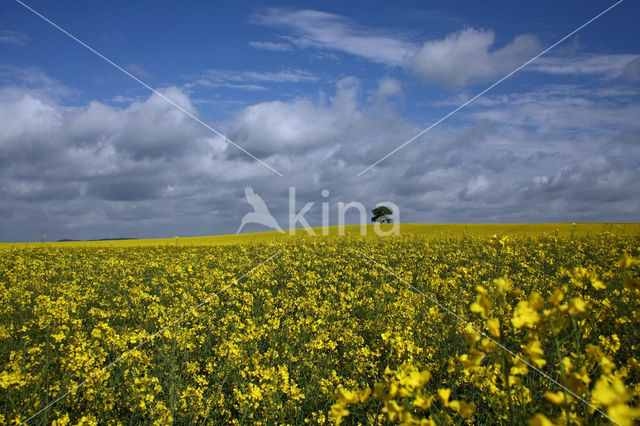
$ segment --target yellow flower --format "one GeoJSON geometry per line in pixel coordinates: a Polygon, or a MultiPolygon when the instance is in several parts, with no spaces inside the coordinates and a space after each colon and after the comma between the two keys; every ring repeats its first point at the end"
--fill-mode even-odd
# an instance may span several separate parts
{"type": "Polygon", "coordinates": [[[606,289],[606,285],[596,276],[598,275],[593,275],[591,278],[591,283],[594,288],[598,290],[605,289],[606,289]]]}
{"type": "Polygon", "coordinates": [[[632,426],[636,420],[640,419],[640,408],[634,408],[630,407],[626,404],[615,404],[607,408],[607,414],[618,423],[623,426],[632,426]]]}
{"type": "Polygon", "coordinates": [[[555,306],[557,306],[561,303],[565,296],[568,290],[568,286],[566,284],[561,288],[556,289],[550,297],[549,299],[549,303],[555,306]]]}
{"type": "Polygon", "coordinates": [[[388,400],[390,401],[385,401],[384,405],[383,412],[387,413],[390,421],[394,421],[399,418],[404,410],[404,407],[398,405],[395,400],[388,400]]]}
{"type": "Polygon", "coordinates": [[[537,413],[534,417],[529,420],[528,425],[531,426],[554,426],[553,422],[550,420],[544,415],[540,413],[537,413]]]}
{"type": "MultiPolygon", "coordinates": [[[[221,424],[417,424],[509,423],[508,398],[521,414],[516,421],[534,425],[607,423],[607,419],[577,401],[577,394],[620,424],[640,424],[640,355],[634,327],[640,319],[640,226],[631,226],[632,232],[618,232],[616,225],[604,227],[614,233],[599,234],[602,225],[580,225],[569,239],[564,231],[537,237],[513,238],[504,247],[471,229],[463,238],[440,238],[433,235],[412,235],[380,239],[285,238],[266,243],[254,236],[219,246],[191,239],[146,247],[119,247],[108,242],[85,248],[41,248],[0,244],[0,337],[5,361],[0,369],[0,424],[19,424],[21,416],[69,389],[127,352],[111,369],[94,377],[94,382],[34,421],[91,425],[126,423],[130,413],[153,425],[199,423],[214,419],[221,424]],[[396,271],[442,301],[462,318],[471,313],[476,329],[466,328],[441,306],[429,304],[418,294],[403,295],[387,271],[368,261],[352,262],[359,249],[396,271]],[[531,369],[541,367],[574,393],[572,402],[531,369]],[[175,396],[157,366],[170,367],[185,380],[175,396]],[[499,350],[499,339],[518,353],[506,366],[499,350]],[[560,363],[545,359],[555,347],[554,330],[561,350],[560,363]],[[280,248],[282,254],[249,273],[254,266],[280,248]],[[47,370],[47,359],[57,359],[56,371],[47,370]],[[462,346],[437,342],[453,342],[462,333],[462,346]],[[438,373],[437,384],[425,370],[438,373]],[[549,407],[549,418],[536,412],[549,407]],[[579,236],[586,228],[594,231],[590,236],[579,236]],[[620,269],[615,263],[625,250],[620,269]],[[560,265],[571,265],[571,271],[562,271],[560,265]],[[501,258],[497,276],[495,257],[501,258]],[[451,301],[467,301],[461,308],[451,301]],[[507,396],[504,380],[513,391],[507,396]],[[525,283],[526,293],[514,283],[525,283]],[[206,392],[221,387],[223,392],[206,392]]],[[[525,227],[526,234],[542,232],[547,226],[525,227]]]]}
{"type": "Polygon", "coordinates": [[[432,395],[428,397],[424,396],[421,392],[418,392],[414,400],[413,404],[416,406],[425,410],[428,410],[431,406],[434,396],[432,395]]]}
{"type": "MultiPolygon", "coordinates": [[[[563,391],[553,392],[547,391],[544,395],[547,400],[556,405],[563,405],[565,402],[565,396],[563,391]]],[[[571,399],[570,395],[567,395],[569,403],[570,401],[571,403],[571,399]]]]}
{"type": "Polygon", "coordinates": [[[465,332],[464,336],[465,342],[468,346],[472,346],[476,343],[481,340],[481,334],[477,332],[474,328],[469,325],[468,324],[465,328],[465,332]]]}
{"type": "Polygon", "coordinates": [[[365,403],[368,399],[372,392],[372,390],[371,389],[367,387],[367,388],[359,392],[359,400],[361,403],[365,403]]]}
{"type": "Polygon", "coordinates": [[[533,291],[529,296],[529,304],[531,308],[536,310],[537,311],[544,307],[544,300],[542,296],[537,292],[533,291]]]}
{"type": "Polygon", "coordinates": [[[496,288],[496,292],[499,294],[503,294],[510,290],[512,287],[512,283],[509,279],[503,278],[497,278],[499,279],[494,279],[493,284],[494,284],[496,288]]]}
{"type": "Polygon", "coordinates": [[[609,406],[626,402],[631,399],[631,395],[627,390],[621,379],[612,375],[602,375],[593,388],[591,398],[594,404],[598,406],[609,406]]]}
{"type": "Polygon", "coordinates": [[[498,346],[495,342],[490,339],[485,337],[486,338],[483,338],[480,345],[479,345],[481,349],[487,352],[491,352],[498,346]]]}
{"type": "Polygon", "coordinates": [[[463,354],[458,357],[458,359],[464,368],[471,368],[479,366],[486,355],[485,353],[476,349],[471,349],[468,354],[463,354]]]}
{"type": "Polygon", "coordinates": [[[401,384],[408,387],[412,389],[423,387],[430,378],[430,374],[429,371],[423,371],[421,372],[417,371],[413,371],[400,381],[401,384]]]}
{"type": "Polygon", "coordinates": [[[518,357],[514,359],[514,364],[511,368],[510,373],[512,375],[525,375],[527,374],[529,370],[527,365],[518,357]]]}
{"type": "Polygon", "coordinates": [[[449,407],[449,400],[451,392],[451,389],[440,388],[437,390],[437,394],[441,402],[445,407],[449,407]]]}
{"type": "Polygon", "coordinates": [[[472,312],[480,313],[483,318],[487,318],[488,315],[493,305],[493,300],[488,296],[484,294],[478,294],[476,301],[472,304],[470,308],[472,312]]]}
{"type": "Polygon", "coordinates": [[[561,360],[561,364],[564,369],[565,373],[570,373],[573,369],[573,364],[570,358],[566,356],[561,360]]]}
{"type": "Polygon", "coordinates": [[[65,413],[65,415],[55,420],[51,423],[52,425],[53,426],[64,426],[70,424],[70,420],[69,415],[68,413],[65,413]]]}
{"type": "Polygon", "coordinates": [[[475,412],[476,406],[474,402],[468,403],[458,400],[453,400],[449,405],[452,409],[456,411],[461,417],[466,418],[470,417],[475,412]]]}
{"type": "Polygon", "coordinates": [[[640,263],[639,261],[630,256],[625,252],[621,257],[618,263],[619,266],[623,269],[628,269],[640,263]]]}
{"type": "Polygon", "coordinates": [[[500,322],[498,318],[490,318],[492,319],[488,319],[486,323],[487,327],[491,333],[494,337],[500,337],[500,322]]]}
{"type": "Polygon", "coordinates": [[[582,314],[586,312],[587,305],[586,304],[581,298],[577,297],[573,298],[569,301],[569,306],[568,313],[572,315],[578,315],[582,314]]]}
{"type": "Polygon", "coordinates": [[[343,418],[349,416],[350,412],[342,402],[339,402],[332,405],[329,414],[329,418],[334,424],[338,425],[342,422],[343,418]]]}
{"type": "Polygon", "coordinates": [[[540,317],[537,311],[532,307],[528,301],[520,301],[516,307],[513,314],[512,323],[516,329],[521,328],[525,326],[531,328],[535,327],[536,324],[540,321],[540,317]]]}
{"type": "Polygon", "coordinates": [[[350,404],[354,404],[358,402],[359,400],[359,396],[357,392],[348,390],[343,388],[339,388],[336,392],[336,399],[339,401],[344,402],[350,404]]]}
{"type": "Polygon", "coordinates": [[[582,267],[575,267],[570,274],[571,278],[571,283],[577,287],[583,290],[584,286],[583,281],[589,278],[589,272],[586,268],[582,267]]]}
{"type": "Polygon", "coordinates": [[[524,347],[523,351],[530,356],[531,360],[539,369],[546,365],[546,361],[543,357],[544,353],[541,346],[540,342],[537,337],[534,339],[530,340],[528,344],[524,347]]]}
{"type": "Polygon", "coordinates": [[[66,337],[63,331],[61,329],[60,332],[56,334],[52,334],[51,336],[55,341],[59,343],[59,342],[63,341],[66,337]]]}

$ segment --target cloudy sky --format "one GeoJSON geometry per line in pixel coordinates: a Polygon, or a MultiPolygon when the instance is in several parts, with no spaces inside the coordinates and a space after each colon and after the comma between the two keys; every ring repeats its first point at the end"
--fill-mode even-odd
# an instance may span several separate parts
{"type": "MultiPolygon", "coordinates": [[[[402,222],[589,222],[640,221],[640,3],[626,0],[474,101],[371,168],[374,163],[606,9],[615,1],[361,2],[176,2],[86,2],[25,0],[29,6],[156,90],[155,94],[17,2],[3,1],[0,8],[0,241],[32,241],[47,238],[165,237],[234,233],[250,207],[244,199],[244,188],[249,185],[263,198],[282,227],[288,228],[289,187],[296,187],[297,211],[307,202],[316,202],[305,216],[313,226],[321,225],[321,202],[329,203],[330,223],[337,223],[337,202],[359,201],[370,209],[383,200],[399,205],[402,222]]],[[[254,223],[243,231],[268,230],[254,223]]],[[[355,210],[346,218],[351,224],[359,219],[355,210]]]]}

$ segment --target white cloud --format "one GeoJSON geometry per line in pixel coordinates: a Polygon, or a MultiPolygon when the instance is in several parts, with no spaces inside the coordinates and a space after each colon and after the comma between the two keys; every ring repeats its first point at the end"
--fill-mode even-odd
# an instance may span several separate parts
{"type": "Polygon", "coordinates": [[[229,130],[229,137],[258,155],[267,155],[279,152],[286,153],[318,148],[331,144],[338,144],[361,132],[368,125],[363,113],[358,107],[358,95],[360,84],[356,78],[346,78],[338,82],[335,94],[328,103],[302,98],[289,102],[275,101],[260,103],[244,108],[237,113],[229,130]]]}
{"type": "Polygon", "coordinates": [[[622,80],[626,80],[635,82],[636,81],[640,81],[640,57],[636,57],[636,58],[629,62],[622,71],[618,77],[622,79],[622,80]]]}
{"type": "Polygon", "coordinates": [[[10,92],[12,88],[19,88],[18,92],[23,93],[26,89],[40,97],[54,98],[56,99],[68,97],[77,94],[77,90],[70,88],[36,68],[32,67],[19,67],[0,63],[0,80],[3,84],[2,90],[5,94],[10,92]]]}
{"type": "Polygon", "coordinates": [[[401,84],[397,79],[389,78],[386,78],[379,80],[376,95],[381,99],[386,99],[392,97],[400,97],[404,96],[404,91],[401,84]]]}
{"type": "Polygon", "coordinates": [[[111,102],[120,103],[130,103],[135,102],[140,100],[140,99],[136,97],[120,95],[116,95],[110,99],[111,102]]]}
{"type": "Polygon", "coordinates": [[[471,82],[490,80],[510,72],[523,62],[529,59],[541,50],[540,44],[533,35],[520,35],[507,45],[497,48],[493,48],[495,37],[492,31],[478,30],[470,28],[451,34],[442,39],[430,40],[420,45],[410,40],[397,32],[376,30],[362,27],[339,15],[315,10],[301,10],[271,9],[264,13],[253,18],[255,23],[288,29],[292,33],[282,37],[287,37],[290,43],[300,48],[309,47],[336,50],[362,57],[370,61],[389,65],[406,67],[414,71],[427,83],[443,84],[450,87],[459,87],[471,82]]]}
{"type": "Polygon", "coordinates": [[[490,188],[490,184],[487,178],[482,175],[480,175],[473,178],[466,184],[464,189],[461,193],[461,197],[466,198],[472,198],[477,197],[483,194],[490,188]]]}
{"type": "Polygon", "coordinates": [[[314,74],[304,70],[290,68],[286,68],[276,72],[238,71],[212,69],[206,71],[199,75],[191,78],[191,81],[184,86],[188,88],[197,87],[212,88],[223,87],[253,91],[268,90],[263,84],[274,83],[276,84],[314,82],[320,79],[314,74]]]}
{"type": "Polygon", "coordinates": [[[287,28],[295,32],[290,41],[300,47],[317,47],[338,50],[366,58],[374,62],[397,65],[402,65],[406,55],[415,50],[415,45],[390,32],[386,33],[356,26],[349,20],[339,15],[315,10],[301,10],[271,9],[265,13],[254,17],[255,22],[261,24],[287,28]]]}
{"type": "Polygon", "coordinates": [[[28,44],[31,39],[30,37],[23,33],[10,30],[5,30],[0,33],[0,43],[17,45],[22,46],[28,44]]]}
{"type": "Polygon", "coordinates": [[[252,41],[248,43],[252,47],[258,49],[274,51],[290,51],[294,49],[290,44],[282,42],[269,42],[271,41],[264,42],[256,41],[252,41]]]}
{"type": "Polygon", "coordinates": [[[199,78],[184,85],[185,88],[190,89],[195,87],[213,89],[221,87],[240,90],[249,91],[264,91],[269,89],[263,85],[253,84],[235,83],[220,81],[204,78],[199,78]]]}
{"type": "MultiPolygon", "coordinates": [[[[304,82],[317,81],[319,78],[311,72],[297,69],[285,69],[278,72],[264,72],[246,71],[233,75],[227,74],[227,78],[231,80],[235,78],[242,80],[268,82],[281,83],[304,82]]],[[[216,75],[215,70],[212,74],[216,75]]]]}
{"type": "MultiPolygon", "coordinates": [[[[41,75],[21,89],[13,79],[11,87],[0,88],[0,114],[7,124],[0,129],[0,239],[36,239],[44,232],[52,238],[95,238],[115,236],[164,236],[234,232],[247,208],[240,190],[251,184],[269,205],[278,221],[286,218],[288,185],[296,185],[299,203],[319,202],[321,189],[330,189],[330,202],[358,200],[368,206],[387,199],[401,206],[403,221],[520,221],[635,220],[640,204],[636,190],[640,176],[636,94],[619,102],[619,94],[625,87],[612,80],[606,91],[585,86],[544,86],[532,92],[483,97],[460,114],[459,121],[443,124],[359,178],[354,175],[416,133],[417,127],[399,116],[389,98],[401,94],[401,83],[389,78],[380,81],[376,90],[364,94],[357,78],[342,79],[330,95],[259,103],[238,110],[228,122],[217,124],[234,140],[284,173],[280,178],[210,133],[155,95],[135,100],[121,98],[117,106],[94,101],[82,106],[66,106],[64,99],[48,96],[35,80],[50,86],[47,92],[56,93],[55,83],[41,75]],[[472,122],[462,127],[457,122],[472,122]]],[[[194,114],[199,113],[195,100],[178,88],[166,88],[162,92],[194,114]]],[[[309,220],[319,225],[319,208],[309,220]]]]}
{"type": "Polygon", "coordinates": [[[599,90],[573,89],[561,87],[557,89],[552,86],[543,86],[538,91],[499,96],[492,96],[488,95],[475,102],[469,113],[473,118],[489,120],[502,126],[515,127],[529,127],[536,128],[536,132],[541,135],[558,134],[581,134],[586,125],[591,129],[588,133],[601,136],[609,134],[616,129],[623,129],[634,121],[634,117],[640,116],[640,107],[635,102],[628,105],[616,104],[615,99],[618,95],[615,91],[611,93],[603,92],[599,90]]]}
{"type": "Polygon", "coordinates": [[[5,121],[0,131],[0,147],[2,147],[3,151],[9,149],[9,145],[14,145],[18,146],[20,142],[19,138],[29,135],[38,135],[45,136],[48,130],[58,128],[62,122],[62,116],[58,109],[30,93],[24,93],[21,97],[15,93],[8,94],[6,90],[1,90],[0,93],[3,100],[0,104],[0,116],[4,117],[5,121]]]}
{"type": "MultiPolygon", "coordinates": [[[[212,234],[224,220],[233,221],[228,228],[237,227],[235,216],[228,212],[236,208],[229,198],[229,186],[242,186],[237,181],[257,180],[268,182],[276,176],[247,157],[229,158],[228,153],[237,149],[216,137],[155,94],[118,108],[95,101],[83,106],[66,106],[60,101],[43,95],[43,91],[15,88],[0,88],[0,113],[10,125],[0,127],[0,213],[3,217],[0,226],[0,239],[31,239],[33,229],[40,227],[53,238],[89,238],[177,234],[183,235],[191,231],[174,221],[181,217],[193,220],[193,233],[203,233],[195,229],[208,226],[212,234]],[[226,209],[225,219],[215,220],[208,216],[213,207],[226,209]]],[[[160,92],[194,114],[198,114],[185,93],[176,88],[166,88],[160,92]]]]}
{"type": "MultiPolygon", "coordinates": [[[[440,39],[428,40],[418,45],[407,35],[389,30],[382,30],[363,27],[340,15],[314,10],[294,10],[274,8],[253,17],[254,23],[286,29],[290,33],[280,36],[288,42],[251,42],[253,47],[276,50],[296,48],[312,48],[339,51],[365,58],[370,61],[387,65],[404,67],[414,72],[427,84],[441,84],[451,88],[458,88],[473,82],[494,81],[510,72],[542,51],[542,46],[534,35],[524,34],[518,36],[505,46],[495,46],[494,31],[471,28],[452,33],[440,39]]],[[[598,75],[632,81],[640,80],[640,56],[631,54],[570,54],[565,56],[541,57],[527,66],[525,70],[557,75],[598,75]]]]}
{"type": "Polygon", "coordinates": [[[441,40],[427,41],[408,61],[408,66],[416,72],[425,83],[434,83],[443,84],[450,87],[459,87],[471,82],[495,79],[511,71],[540,50],[540,45],[535,37],[528,35],[522,35],[517,37],[510,43],[498,49],[490,50],[494,43],[495,37],[492,31],[486,31],[470,28],[450,35],[441,40]]]}
{"type": "Polygon", "coordinates": [[[611,55],[607,54],[583,54],[578,55],[559,57],[543,57],[539,58],[528,66],[526,70],[541,72],[558,75],[573,75],[577,74],[592,75],[600,75],[611,78],[620,76],[636,61],[640,61],[640,55],[624,54],[611,55]]]}

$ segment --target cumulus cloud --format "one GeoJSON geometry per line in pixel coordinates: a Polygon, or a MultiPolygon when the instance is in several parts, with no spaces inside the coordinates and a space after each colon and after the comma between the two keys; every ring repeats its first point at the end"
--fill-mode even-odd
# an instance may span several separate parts
{"type": "Polygon", "coordinates": [[[385,99],[393,97],[400,97],[404,96],[404,91],[401,84],[397,79],[389,78],[386,78],[379,80],[376,95],[381,99],[385,99]]]}
{"type": "MultiPolygon", "coordinates": [[[[337,83],[334,95],[327,101],[302,98],[287,102],[281,101],[264,102],[244,108],[237,113],[229,129],[229,136],[240,144],[258,155],[270,155],[276,153],[297,153],[350,142],[371,134],[380,126],[375,119],[376,112],[365,108],[359,102],[360,81],[352,76],[341,80],[337,83]]],[[[387,82],[386,91],[398,91],[393,82],[387,82]]]]}
{"type": "MultiPolygon", "coordinates": [[[[468,28],[449,34],[442,38],[416,43],[413,38],[397,31],[374,29],[361,26],[340,15],[314,10],[295,10],[276,8],[254,16],[253,23],[281,28],[290,32],[280,37],[288,42],[252,42],[252,46],[265,49],[282,50],[297,48],[312,48],[339,51],[364,58],[370,61],[396,67],[403,67],[419,76],[426,84],[440,84],[450,88],[458,88],[470,83],[494,81],[510,72],[540,52],[543,47],[535,36],[530,34],[520,34],[504,46],[496,46],[494,32],[490,30],[468,28]]],[[[542,56],[527,66],[525,70],[555,75],[596,75],[608,78],[619,78],[634,81],[640,76],[638,55],[622,54],[584,54],[542,56]]]]}
{"type": "Polygon", "coordinates": [[[443,84],[451,88],[459,87],[471,82],[491,80],[510,72],[523,62],[529,59],[541,50],[540,44],[534,36],[525,34],[516,37],[513,41],[502,47],[494,46],[495,36],[492,31],[469,28],[451,34],[442,39],[428,40],[421,45],[396,32],[376,30],[359,26],[342,16],[321,11],[311,10],[271,9],[253,18],[255,23],[273,26],[290,30],[291,34],[286,36],[292,44],[300,48],[310,47],[335,50],[359,56],[371,61],[388,65],[405,67],[414,72],[427,84],[443,84]]]}
{"type": "Polygon", "coordinates": [[[521,35],[517,37],[510,43],[498,49],[490,50],[496,40],[493,31],[478,30],[471,28],[449,35],[443,39],[425,42],[420,49],[408,59],[408,64],[421,78],[424,82],[443,84],[450,87],[460,87],[470,82],[494,79],[508,73],[540,51],[540,45],[536,38],[530,35],[521,35]]]}
{"type": "MultiPolygon", "coordinates": [[[[10,225],[0,227],[4,239],[26,239],[32,222],[47,228],[40,231],[47,233],[57,227],[58,236],[89,238],[113,235],[109,229],[122,229],[131,232],[130,236],[144,236],[144,227],[137,228],[132,223],[147,224],[146,231],[167,235],[162,228],[164,217],[177,215],[184,203],[192,205],[194,217],[213,211],[213,205],[232,205],[223,201],[226,189],[220,185],[222,181],[231,182],[242,172],[242,179],[251,179],[271,172],[258,169],[250,158],[228,159],[227,150],[235,150],[155,94],[142,101],[134,101],[120,109],[95,101],[85,106],[71,107],[31,89],[0,89],[0,112],[9,125],[0,127],[0,212],[11,220],[10,225]],[[83,220],[70,219],[79,215],[83,220]],[[70,214],[71,206],[78,210],[70,214]]],[[[187,95],[179,89],[173,87],[162,90],[163,94],[194,115],[198,113],[187,95]]],[[[203,222],[211,222],[207,215],[203,222]]]]}
{"type": "Polygon", "coordinates": [[[619,142],[623,144],[627,144],[633,146],[640,146],[640,127],[635,127],[633,128],[627,129],[623,131],[612,139],[611,142],[619,142]]]}
{"type": "Polygon", "coordinates": [[[470,180],[465,186],[463,190],[459,193],[461,198],[472,198],[480,196],[486,192],[490,188],[490,184],[487,178],[482,175],[478,175],[470,180]]]}
{"type": "MultiPolygon", "coordinates": [[[[117,109],[96,101],[90,103],[87,108],[68,112],[64,125],[69,127],[69,139],[74,146],[85,146],[93,144],[97,141],[106,141],[120,153],[129,156],[135,160],[162,158],[180,156],[190,149],[190,142],[202,133],[200,126],[189,117],[154,93],[146,100],[133,102],[123,109],[117,109]]],[[[193,114],[197,112],[187,96],[179,89],[173,87],[163,90],[163,94],[185,110],[193,114]]]]}
{"type": "Polygon", "coordinates": [[[494,154],[488,155],[484,163],[487,168],[495,172],[502,172],[515,164],[516,158],[514,154],[508,149],[504,149],[494,154]]]}
{"type": "MultiPolygon", "coordinates": [[[[263,197],[279,223],[287,223],[289,186],[296,186],[298,210],[307,202],[316,203],[307,217],[312,226],[321,224],[321,201],[331,204],[330,223],[336,224],[337,202],[361,201],[368,207],[385,200],[399,204],[404,222],[570,221],[587,220],[596,221],[637,220],[640,146],[636,118],[640,112],[634,102],[617,102],[622,89],[612,86],[605,90],[576,86],[544,86],[535,91],[485,97],[459,113],[461,121],[442,124],[362,176],[354,175],[421,130],[393,110],[401,100],[402,85],[393,79],[383,79],[370,91],[365,92],[360,81],[352,77],[339,81],[330,95],[258,103],[239,109],[228,120],[215,126],[284,173],[280,178],[224,142],[155,95],[140,99],[123,99],[115,106],[96,101],[71,107],[55,94],[54,84],[42,75],[36,79],[49,89],[15,81],[0,90],[0,115],[6,118],[0,136],[0,240],[35,240],[44,232],[52,238],[150,237],[195,235],[235,232],[243,215],[250,210],[243,197],[243,186],[251,185],[263,197]],[[322,188],[331,191],[327,199],[320,196],[322,188]]],[[[195,115],[201,114],[192,96],[175,86],[161,92],[195,115]]],[[[265,230],[256,224],[246,232],[265,230]]],[[[347,222],[358,220],[355,213],[347,222]]]]}

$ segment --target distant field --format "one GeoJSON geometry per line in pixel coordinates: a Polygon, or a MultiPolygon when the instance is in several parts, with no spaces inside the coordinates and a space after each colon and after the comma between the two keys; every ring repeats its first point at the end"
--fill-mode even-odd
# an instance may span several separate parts
{"type": "MultiPolygon", "coordinates": [[[[544,234],[563,236],[580,235],[607,232],[618,234],[636,233],[640,232],[640,223],[545,223],[541,224],[400,224],[400,234],[417,235],[428,238],[439,237],[490,236],[494,234],[508,235],[514,237],[535,237],[544,234]]],[[[170,245],[222,245],[268,241],[278,241],[282,242],[292,239],[287,230],[285,234],[274,231],[264,232],[179,238],[91,241],[47,242],[46,245],[65,247],[78,247],[95,246],[99,247],[120,246],[170,245]]],[[[361,236],[361,225],[347,225],[345,229],[345,236],[361,236]]],[[[373,225],[369,224],[366,228],[366,236],[370,238],[377,238],[373,225]]],[[[338,236],[339,228],[333,225],[329,230],[329,237],[338,236]]],[[[306,231],[298,228],[295,233],[295,237],[309,237],[306,231]]],[[[312,228],[318,237],[322,236],[322,228],[312,228]]],[[[14,245],[19,243],[0,243],[0,248],[14,245]]],[[[391,225],[382,224],[380,229],[385,230],[391,229],[391,225]]],[[[43,244],[38,242],[23,244],[43,244]]]]}

